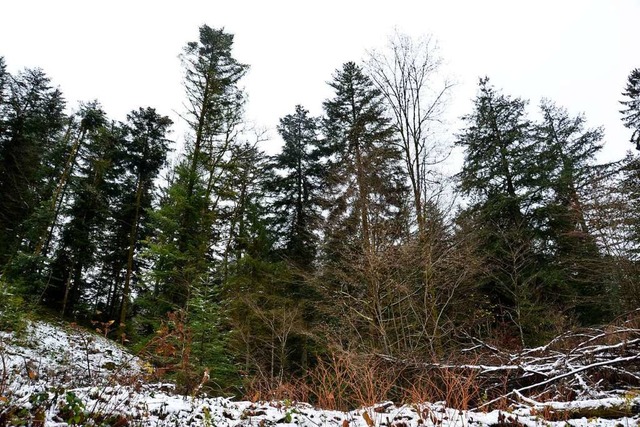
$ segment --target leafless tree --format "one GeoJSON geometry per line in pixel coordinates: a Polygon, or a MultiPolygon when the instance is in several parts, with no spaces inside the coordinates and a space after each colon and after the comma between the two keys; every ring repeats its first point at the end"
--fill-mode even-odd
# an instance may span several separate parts
{"type": "Polygon", "coordinates": [[[438,53],[438,48],[431,36],[414,39],[397,31],[390,39],[386,51],[370,51],[367,67],[370,76],[386,99],[398,136],[412,190],[416,219],[420,236],[424,235],[426,222],[424,207],[428,198],[441,192],[440,180],[435,167],[446,160],[450,150],[436,139],[434,132],[437,126],[441,121],[453,83],[450,79],[441,77],[442,60],[438,53]]]}

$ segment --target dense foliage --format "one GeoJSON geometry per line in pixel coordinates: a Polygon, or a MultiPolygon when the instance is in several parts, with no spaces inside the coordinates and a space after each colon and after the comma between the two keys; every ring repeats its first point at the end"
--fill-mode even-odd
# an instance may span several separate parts
{"type": "MultiPolygon", "coordinates": [[[[269,157],[242,118],[246,95],[239,84],[249,68],[233,57],[233,34],[203,25],[198,40],[187,44],[181,55],[187,104],[182,115],[189,128],[182,154],[169,166],[171,120],[150,107],[133,109],[124,122],[112,121],[96,100],[69,109],[62,94],[39,68],[11,74],[0,57],[0,324],[13,324],[20,306],[42,308],[75,321],[109,326],[110,335],[152,356],[159,370],[173,375],[187,391],[200,384],[204,371],[213,390],[269,388],[331,370],[327,366],[344,363],[345,354],[430,362],[478,340],[509,349],[535,345],[570,327],[601,325],[638,306],[640,222],[639,160],[632,155],[612,164],[598,164],[596,155],[603,145],[603,129],[586,127],[586,120],[545,99],[533,113],[525,100],[503,94],[485,78],[480,78],[477,96],[454,139],[465,155],[461,171],[447,181],[438,167],[448,148],[433,130],[452,84],[433,81],[440,63],[427,43],[414,43],[399,35],[389,55],[376,54],[365,67],[349,61],[337,69],[329,82],[333,95],[323,103],[323,117],[313,117],[299,104],[276,127],[283,142],[281,152],[269,157]]],[[[622,99],[622,118],[634,144],[639,145],[639,69],[631,71],[622,99]]]]}

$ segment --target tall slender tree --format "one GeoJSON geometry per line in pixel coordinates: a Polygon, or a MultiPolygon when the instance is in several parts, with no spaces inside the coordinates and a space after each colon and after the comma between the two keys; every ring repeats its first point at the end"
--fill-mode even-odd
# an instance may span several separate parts
{"type": "Polygon", "coordinates": [[[387,352],[389,345],[381,329],[386,309],[380,296],[384,291],[384,285],[374,273],[377,258],[406,232],[407,222],[405,200],[406,190],[402,170],[400,153],[393,142],[394,132],[384,112],[384,103],[382,95],[372,82],[354,62],[348,62],[335,73],[330,85],[335,91],[334,97],[324,102],[325,116],[323,126],[330,160],[329,165],[330,208],[327,220],[325,243],[325,255],[336,299],[336,307],[342,310],[341,315],[355,320],[350,331],[363,338],[361,344],[381,347],[387,352]]]}
{"type": "Polygon", "coordinates": [[[168,117],[160,115],[151,107],[144,109],[134,110],[127,117],[127,122],[125,126],[127,137],[121,161],[128,175],[122,184],[119,196],[121,201],[117,227],[122,229],[120,234],[125,236],[126,243],[126,265],[119,315],[119,327],[122,333],[126,320],[134,273],[137,269],[134,263],[134,257],[142,239],[140,231],[146,224],[153,197],[154,181],[165,162],[169,146],[167,134],[172,122],[168,117]]]}
{"type": "Polygon", "coordinates": [[[5,265],[21,246],[29,252],[35,244],[33,235],[30,231],[41,219],[34,216],[42,202],[48,199],[55,181],[58,156],[64,143],[63,132],[66,122],[66,117],[64,113],[65,102],[60,91],[52,87],[50,80],[41,69],[27,69],[13,77],[8,73],[2,59],[0,63],[0,199],[3,205],[0,211],[0,265],[5,265]]]}
{"type": "Polygon", "coordinates": [[[199,41],[187,43],[181,58],[185,72],[184,83],[187,99],[185,118],[192,132],[187,144],[187,153],[176,169],[176,178],[169,189],[165,202],[157,216],[160,234],[154,246],[157,259],[153,270],[160,292],[171,307],[186,308],[191,292],[191,287],[206,279],[208,267],[207,261],[211,256],[215,207],[217,198],[216,187],[224,171],[242,115],[243,95],[237,84],[247,70],[247,66],[238,62],[232,55],[233,35],[204,25],[200,29],[199,41]]]}
{"type": "Polygon", "coordinates": [[[323,122],[323,128],[327,141],[327,152],[335,158],[330,163],[330,184],[333,190],[333,207],[330,211],[330,226],[347,231],[346,235],[355,238],[354,242],[365,254],[375,249],[383,235],[402,226],[394,221],[400,218],[399,212],[405,213],[403,203],[404,187],[400,163],[400,153],[393,142],[394,134],[392,126],[384,113],[384,102],[381,93],[358,65],[348,62],[334,74],[334,79],[328,84],[335,90],[335,96],[323,103],[326,116],[323,122]]]}
{"type": "Polygon", "coordinates": [[[284,141],[282,152],[274,157],[272,165],[277,172],[271,185],[275,198],[273,205],[276,210],[276,220],[282,228],[280,232],[284,235],[283,248],[283,256],[299,267],[309,270],[315,260],[319,228],[321,224],[322,194],[322,185],[326,172],[321,160],[322,153],[318,119],[309,116],[308,111],[298,104],[293,114],[289,114],[280,120],[278,131],[284,141]]]}
{"type": "Polygon", "coordinates": [[[47,288],[48,299],[52,305],[59,303],[62,315],[73,313],[78,303],[86,303],[93,300],[93,293],[97,290],[91,286],[94,277],[89,275],[99,261],[99,252],[105,237],[106,228],[110,215],[110,202],[117,192],[116,177],[118,173],[116,160],[124,139],[124,131],[115,123],[110,123],[105,113],[98,104],[93,104],[88,110],[87,118],[91,123],[91,130],[87,132],[87,140],[80,150],[76,174],[71,178],[69,201],[62,212],[68,221],[62,226],[60,241],[53,261],[51,286],[47,288]]]}
{"type": "Polygon", "coordinates": [[[440,75],[442,60],[438,54],[436,45],[430,36],[415,40],[404,34],[396,33],[390,38],[387,50],[382,52],[372,52],[366,67],[373,81],[385,98],[402,154],[412,193],[414,217],[417,223],[419,235],[423,237],[426,232],[426,224],[429,220],[426,216],[427,204],[432,203],[442,190],[439,184],[442,180],[436,167],[448,157],[449,149],[436,139],[435,132],[442,118],[453,83],[440,75]]]}

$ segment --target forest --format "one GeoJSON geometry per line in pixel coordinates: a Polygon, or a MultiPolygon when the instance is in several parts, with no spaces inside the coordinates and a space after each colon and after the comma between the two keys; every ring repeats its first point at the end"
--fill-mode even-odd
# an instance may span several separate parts
{"type": "MultiPolygon", "coordinates": [[[[171,138],[172,120],[150,107],[133,108],[123,123],[109,118],[97,100],[71,106],[41,68],[8,73],[6,59],[0,57],[0,321],[2,327],[29,313],[63,318],[90,327],[150,358],[158,374],[174,380],[188,392],[200,384],[205,372],[210,393],[263,394],[285,390],[292,395],[309,383],[340,384],[341,374],[376,380],[390,374],[387,365],[415,367],[478,358],[468,349],[482,347],[516,351],[544,344],[567,331],[606,325],[640,308],[640,161],[636,153],[611,163],[597,162],[605,130],[588,127],[586,119],[545,98],[534,102],[504,93],[487,77],[480,76],[473,108],[462,117],[463,128],[452,137],[455,147],[448,147],[436,131],[453,84],[439,76],[441,60],[426,42],[396,34],[388,50],[372,53],[364,63],[346,62],[327,78],[333,95],[322,103],[322,116],[315,117],[298,104],[276,126],[283,148],[270,156],[261,149],[265,136],[252,131],[243,117],[247,96],[241,83],[250,66],[233,58],[233,34],[203,24],[197,40],[186,43],[180,55],[186,104],[181,116],[189,130],[181,152],[171,138]],[[442,167],[453,148],[463,151],[463,161],[455,173],[446,175],[442,167]]],[[[630,148],[640,150],[640,67],[620,84],[620,118],[629,130],[630,148]]]]}

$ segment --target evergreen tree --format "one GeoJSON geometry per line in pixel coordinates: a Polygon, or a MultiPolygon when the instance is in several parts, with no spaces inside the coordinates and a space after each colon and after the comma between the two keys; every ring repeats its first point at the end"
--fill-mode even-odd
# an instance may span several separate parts
{"type": "Polygon", "coordinates": [[[2,205],[0,212],[0,265],[4,267],[20,248],[27,252],[33,250],[35,236],[32,231],[42,220],[39,209],[44,200],[48,200],[55,182],[58,157],[64,150],[65,102],[60,91],[51,87],[50,80],[41,69],[28,69],[12,77],[6,70],[3,59],[0,63],[0,198],[2,205]]]}
{"type": "Polygon", "coordinates": [[[135,257],[141,246],[141,242],[151,232],[148,228],[149,212],[152,207],[154,180],[165,163],[169,142],[166,137],[171,121],[168,117],[159,115],[153,108],[140,108],[127,115],[127,122],[122,125],[125,134],[121,151],[117,153],[118,157],[114,160],[119,168],[117,190],[111,203],[110,234],[104,250],[103,271],[109,272],[106,276],[109,291],[105,303],[105,320],[118,319],[121,334],[126,321],[133,282],[140,270],[140,264],[135,257]]]}
{"type": "Polygon", "coordinates": [[[394,244],[406,231],[406,191],[400,155],[393,141],[393,129],[384,113],[384,103],[381,93],[355,63],[349,62],[334,74],[334,79],[329,83],[335,91],[334,97],[323,104],[326,115],[323,124],[329,161],[329,208],[325,238],[326,278],[331,285],[334,308],[338,310],[337,316],[351,319],[349,332],[359,339],[361,344],[370,349],[379,348],[389,352],[389,342],[380,333],[385,311],[384,302],[380,297],[385,285],[375,273],[376,259],[394,244]]]}
{"type": "MultiPolygon", "coordinates": [[[[153,264],[150,273],[152,283],[142,291],[142,313],[150,322],[140,319],[144,329],[152,330],[152,324],[167,312],[179,311],[191,337],[200,337],[208,324],[221,324],[220,319],[214,317],[219,315],[220,273],[222,261],[219,256],[220,250],[225,244],[219,222],[224,214],[225,202],[234,189],[224,186],[233,167],[233,153],[242,121],[244,95],[237,85],[249,67],[235,60],[232,55],[233,35],[202,25],[199,40],[187,44],[181,57],[184,69],[184,85],[187,97],[185,118],[191,130],[186,145],[186,155],[180,160],[158,211],[153,214],[156,233],[151,240],[149,252],[153,264]],[[205,318],[202,310],[204,306],[208,307],[205,318]]],[[[220,345],[202,347],[195,360],[202,366],[222,368],[226,363],[227,356],[220,345]]],[[[184,385],[188,390],[193,384],[195,371],[185,366],[183,374],[184,385]]],[[[222,342],[221,329],[209,329],[207,339],[212,342],[222,342]]],[[[212,374],[211,380],[223,383],[223,379],[212,374]]],[[[184,341],[182,346],[187,347],[192,344],[184,341]]]]}
{"type": "Polygon", "coordinates": [[[323,103],[326,116],[323,122],[323,129],[326,136],[326,154],[332,157],[329,163],[330,171],[329,183],[332,190],[330,216],[330,234],[338,232],[340,240],[355,243],[365,254],[374,249],[393,233],[403,232],[405,186],[403,181],[398,148],[392,143],[394,135],[393,129],[384,113],[384,102],[381,93],[356,63],[348,62],[334,74],[334,79],[329,84],[335,91],[335,96],[323,103]]]}
{"type": "Polygon", "coordinates": [[[246,72],[248,67],[237,62],[231,55],[233,35],[203,25],[200,29],[200,41],[187,43],[182,56],[185,75],[184,83],[188,101],[186,119],[193,133],[191,139],[187,141],[187,155],[176,167],[176,178],[169,188],[162,207],[156,216],[159,234],[152,248],[156,258],[153,274],[156,281],[156,293],[165,303],[164,307],[186,308],[193,286],[207,280],[209,269],[207,261],[211,259],[215,236],[213,228],[219,196],[217,186],[229,160],[229,151],[234,141],[242,112],[243,96],[236,84],[246,72]]]}
{"type": "Polygon", "coordinates": [[[479,81],[479,92],[476,98],[473,112],[463,118],[467,125],[455,143],[465,149],[465,158],[462,171],[459,175],[461,191],[470,197],[470,205],[465,214],[474,222],[484,244],[479,248],[490,267],[484,281],[485,292],[492,298],[498,321],[514,326],[523,345],[538,333],[537,328],[542,315],[538,303],[541,296],[538,259],[533,242],[533,231],[531,225],[531,214],[541,199],[540,178],[545,172],[538,167],[545,164],[538,161],[538,150],[531,137],[532,126],[526,115],[525,108],[526,102],[518,98],[514,99],[498,93],[490,85],[487,77],[479,81]]]}
{"type": "Polygon", "coordinates": [[[85,315],[100,291],[93,286],[93,271],[100,259],[99,252],[106,235],[106,228],[110,215],[110,203],[117,191],[115,180],[118,173],[115,161],[123,143],[124,134],[122,129],[114,123],[109,123],[105,113],[96,102],[85,107],[83,120],[87,128],[86,142],[79,151],[77,172],[70,178],[70,188],[69,201],[63,209],[63,214],[67,221],[62,227],[60,239],[51,270],[51,283],[46,290],[47,301],[52,306],[57,306],[63,315],[68,315],[79,309],[85,315]]]}
{"type": "Polygon", "coordinates": [[[627,86],[622,94],[626,99],[620,102],[626,107],[620,112],[624,115],[622,119],[625,126],[633,131],[629,142],[635,143],[636,149],[640,150],[640,68],[637,68],[632,70],[628,78],[627,86]]]}
{"type": "Polygon", "coordinates": [[[280,120],[278,131],[284,141],[282,152],[274,157],[272,165],[277,171],[271,185],[274,192],[273,206],[276,210],[275,219],[281,228],[280,232],[283,236],[283,256],[299,268],[309,271],[315,260],[317,249],[317,232],[321,224],[322,194],[322,186],[326,173],[324,166],[321,162],[322,148],[318,133],[318,120],[308,115],[308,111],[298,104],[294,113],[286,116],[280,120]]]}
{"type": "Polygon", "coordinates": [[[562,294],[561,304],[573,310],[583,324],[594,324],[605,320],[611,309],[609,305],[602,302],[600,296],[606,294],[606,269],[595,239],[587,222],[586,189],[604,167],[595,167],[595,156],[602,148],[603,129],[585,129],[585,116],[570,117],[566,110],[556,106],[548,100],[543,100],[540,106],[543,119],[536,127],[535,139],[540,151],[540,159],[545,168],[541,181],[541,187],[545,194],[542,206],[536,209],[535,218],[543,223],[533,224],[539,232],[538,241],[550,260],[546,280],[557,283],[554,287],[562,294]]]}

